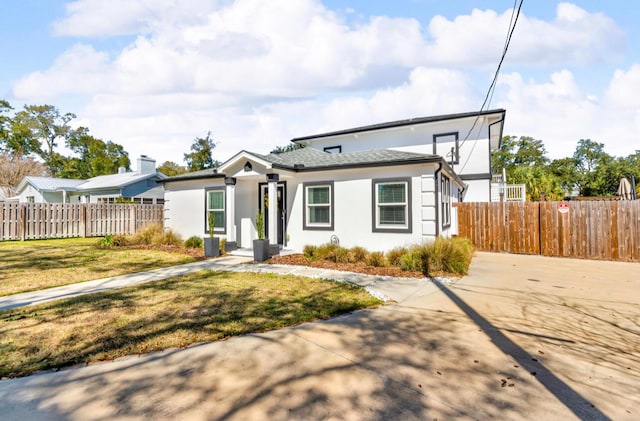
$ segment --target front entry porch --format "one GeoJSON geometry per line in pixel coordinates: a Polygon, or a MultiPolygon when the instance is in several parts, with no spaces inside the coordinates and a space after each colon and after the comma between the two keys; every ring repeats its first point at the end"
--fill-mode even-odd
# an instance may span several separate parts
{"type": "Polygon", "coordinates": [[[253,171],[239,173],[234,177],[225,177],[226,192],[225,196],[226,204],[225,232],[227,243],[226,251],[240,256],[252,256],[253,241],[259,237],[256,222],[258,213],[262,212],[264,223],[264,238],[268,240],[270,255],[280,254],[287,245],[287,181],[280,181],[279,174],[270,173],[260,174],[253,171]]]}

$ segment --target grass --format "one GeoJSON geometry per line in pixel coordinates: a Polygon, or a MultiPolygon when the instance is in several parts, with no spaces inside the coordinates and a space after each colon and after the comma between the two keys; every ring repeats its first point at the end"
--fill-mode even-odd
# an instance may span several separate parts
{"type": "Polygon", "coordinates": [[[264,274],[202,271],[193,274],[122,289],[77,297],[40,305],[0,312],[0,377],[15,377],[27,375],[41,370],[56,369],[76,364],[115,359],[123,356],[151,352],[198,343],[221,340],[232,336],[265,331],[317,319],[321,319],[362,308],[376,306],[381,303],[361,288],[347,284],[301,277],[264,274]]]}
{"type": "Polygon", "coordinates": [[[194,257],[183,254],[157,250],[116,248],[102,248],[96,247],[97,242],[95,238],[77,239],[43,240],[17,242],[0,242],[0,296],[13,294],[107,277],[142,271],[196,261],[194,257]]]}

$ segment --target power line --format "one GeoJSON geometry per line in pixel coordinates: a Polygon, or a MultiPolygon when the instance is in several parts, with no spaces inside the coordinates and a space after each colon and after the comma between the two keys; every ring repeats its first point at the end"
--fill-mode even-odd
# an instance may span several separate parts
{"type": "MultiPolygon", "coordinates": [[[[480,119],[480,114],[490,102],[493,96],[493,93],[495,89],[500,71],[505,58],[520,15],[524,0],[520,0],[517,12],[515,6],[518,0],[514,0],[514,5],[513,7],[506,38],[501,57],[486,95],[472,126],[458,147],[461,148],[468,139],[480,119]],[[515,13],[515,20],[514,17],[514,11],[515,13]]],[[[470,153],[460,171],[464,169],[469,160],[470,153]]]]}

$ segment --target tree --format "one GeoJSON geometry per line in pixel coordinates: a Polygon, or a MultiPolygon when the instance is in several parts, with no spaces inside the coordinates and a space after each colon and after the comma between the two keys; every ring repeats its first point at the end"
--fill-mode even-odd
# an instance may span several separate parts
{"type": "Polygon", "coordinates": [[[7,115],[3,115],[13,109],[9,103],[5,100],[0,100],[0,150],[4,150],[6,144],[10,133],[10,124],[11,120],[7,115]]]}
{"type": "Polygon", "coordinates": [[[101,175],[113,174],[117,172],[119,167],[130,168],[130,161],[127,153],[121,145],[109,141],[105,142],[90,135],[88,128],[81,127],[70,132],[65,145],[74,152],[77,156],[68,158],[62,157],[54,160],[54,163],[60,162],[63,166],[58,169],[58,173],[61,177],[81,179],[91,178],[101,175]]]}
{"type": "Polygon", "coordinates": [[[165,175],[170,176],[175,176],[183,174],[187,172],[186,168],[172,161],[165,161],[164,163],[157,167],[157,171],[165,175]]]}
{"type": "Polygon", "coordinates": [[[27,176],[42,176],[46,174],[46,168],[32,157],[12,151],[4,151],[0,153],[0,188],[5,197],[15,196],[16,192],[16,188],[22,179],[27,176]]]}
{"type": "Polygon", "coordinates": [[[304,147],[304,145],[297,143],[291,143],[285,146],[276,146],[270,153],[274,154],[278,154],[292,151],[305,148],[304,147]]]}
{"type": "Polygon", "coordinates": [[[549,160],[546,155],[546,150],[542,141],[526,136],[522,136],[518,138],[514,136],[505,136],[502,141],[500,149],[492,154],[491,159],[491,165],[494,171],[500,171],[504,168],[508,172],[519,166],[541,166],[547,164],[549,160]]]}
{"type": "Polygon", "coordinates": [[[616,164],[615,159],[604,151],[604,144],[593,141],[590,139],[581,139],[578,143],[573,156],[576,162],[579,175],[579,184],[580,194],[584,196],[598,196],[611,195],[616,192],[612,185],[617,183],[614,181],[620,169],[616,164]]]}
{"type": "Polygon", "coordinates": [[[549,169],[553,175],[557,178],[561,188],[565,191],[567,195],[571,195],[579,185],[580,181],[580,176],[575,158],[569,157],[567,158],[557,159],[552,161],[549,166],[549,169]]]}
{"type": "Polygon", "coordinates": [[[189,172],[212,168],[219,166],[219,162],[214,160],[212,156],[212,152],[216,145],[210,136],[212,133],[208,132],[206,138],[195,138],[193,143],[191,146],[191,153],[184,153],[184,159],[187,164],[187,168],[189,172]]]}
{"type": "MultiPolygon", "coordinates": [[[[24,107],[24,110],[16,113],[13,119],[12,131],[18,136],[14,140],[19,143],[19,147],[23,147],[24,153],[36,153],[42,158],[45,164],[49,169],[50,173],[55,176],[59,170],[59,161],[60,155],[55,153],[55,149],[60,138],[66,139],[71,131],[68,123],[77,116],[72,113],[61,114],[57,108],[51,105],[29,105],[24,107]],[[36,141],[40,143],[36,147],[35,143],[36,141]]],[[[14,145],[13,150],[18,150],[14,145]]]]}

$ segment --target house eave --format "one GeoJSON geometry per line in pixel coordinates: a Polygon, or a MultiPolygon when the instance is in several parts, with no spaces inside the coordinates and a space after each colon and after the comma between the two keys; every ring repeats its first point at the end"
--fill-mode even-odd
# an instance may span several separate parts
{"type": "Polygon", "coordinates": [[[335,131],[313,135],[294,138],[290,141],[295,143],[323,138],[360,133],[407,126],[432,123],[436,122],[466,118],[493,115],[491,114],[501,115],[503,121],[505,109],[494,109],[491,110],[452,114],[434,116],[408,119],[389,122],[335,131]]]}

